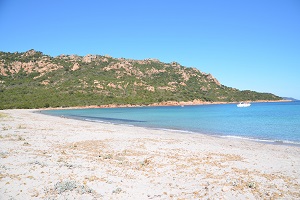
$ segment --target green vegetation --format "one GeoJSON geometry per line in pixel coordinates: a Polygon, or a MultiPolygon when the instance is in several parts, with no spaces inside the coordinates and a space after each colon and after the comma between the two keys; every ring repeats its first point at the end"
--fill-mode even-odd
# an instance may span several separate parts
{"type": "Polygon", "coordinates": [[[242,91],[219,84],[211,75],[203,73],[196,69],[184,67],[177,63],[165,63],[155,60],[137,60],[119,59],[102,56],[65,56],[51,57],[35,51],[31,50],[23,53],[12,53],[0,52],[0,109],[23,108],[62,107],[115,104],[149,104],[168,101],[188,101],[199,100],[213,102],[251,101],[262,100],[280,100],[281,98],[272,94],[266,93],[260,93],[252,91],[242,91]]]}

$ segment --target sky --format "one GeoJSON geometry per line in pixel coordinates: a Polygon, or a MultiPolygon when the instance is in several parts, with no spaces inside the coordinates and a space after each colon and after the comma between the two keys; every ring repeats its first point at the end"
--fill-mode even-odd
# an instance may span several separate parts
{"type": "Polygon", "coordinates": [[[144,59],[155,58],[167,63],[175,61],[186,67],[194,67],[205,73],[210,73],[224,85],[242,90],[252,90],[260,92],[268,92],[284,97],[292,97],[300,99],[300,0],[184,0],[87,0],[83,1],[65,0],[53,0],[49,1],[33,0],[0,0],[0,51],[9,52],[23,52],[34,49],[48,55],[55,56],[62,54],[75,54],[83,56],[87,54],[108,55],[118,58],[144,59]]]}

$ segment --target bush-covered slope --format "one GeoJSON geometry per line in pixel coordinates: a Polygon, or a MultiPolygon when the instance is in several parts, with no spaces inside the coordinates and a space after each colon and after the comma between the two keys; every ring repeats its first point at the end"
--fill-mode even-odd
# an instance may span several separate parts
{"type": "Polygon", "coordinates": [[[175,62],[169,63],[164,63],[154,59],[139,60],[123,59],[117,59],[109,56],[91,55],[84,56],[70,55],[64,55],[52,57],[33,50],[22,53],[12,53],[0,52],[0,109],[17,108],[62,107],[114,104],[149,104],[170,101],[192,101],[194,100],[216,102],[250,101],[261,100],[280,100],[281,98],[272,94],[266,93],[260,93],[252,91],[242,91],[222,85],[210,74],[203,73],[194,68],[187,68],[175,62]]]}

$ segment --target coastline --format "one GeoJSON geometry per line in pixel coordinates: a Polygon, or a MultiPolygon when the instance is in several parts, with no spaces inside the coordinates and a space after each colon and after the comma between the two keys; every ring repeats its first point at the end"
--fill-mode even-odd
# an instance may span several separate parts
{"type": "MultiPolygon", "coordinates": [[[[124,125],[142,127],[149,129],[160,130],[164,130],[174,132],[178,132],[186,134],[202,134],[219,138],[233,138],[243,140],[275,145],[283,145],[300,147],[300,142],[293,140],[277,138],[268,138],[249,136],[242,136],[234,134],[222,134],[222,132],[211,132],[207,131],[207,132],[201,130],[179,129],[180,128],[174,129],[166,127],[155,126],[157,127],[152,126],[136,124],[132,124],[124,122],[109,121],[114,118],[99,117],[98,119],[94,119],[95,117],[90,119],[86,116],[85,118],[75,117],[76,115],[67,116],[69,115],[67,113],[63,114],[55,114],[47,113],[48,110],[70,110],[91,109],[114,108],[135,108],[139,107],[144,108],[151,107],[155,108],[156,107],[184,107],[185,105],[177,103],[173,104],[164,102],[164,103],[159,105],[155,104],[147,105],[113,105],[97,106],[75,107],[65,107],[54,108],[40,109],[36,112],[42,113],[46,115],[65,117],[71,119],[83,121],[89,121],[95,123],[107,123],[117,125],[124,125]]],[[[211,105],[238,104],[238,102],[206,102],[202,104],[185,104],[188,106],[202,106],[211,105]]],[[[252,103],[284,103],[293,102],[290,100],[282,100],[278,101],[257,101],[252,103]]]]}
{"type": "MultiPolygon", "coordinates": [[[[199,135],[204,135],[210,137],[234,139],[249,141],[254,142],[267,144],[274,145],[280,145],[300,147],[300,143],[294,141],[284,140],[271,140],[255,138],[247,137],[232,135],[225,135],[215,134],[209,133],[211,134],[201,132],[197,132],[193,131],[176,129],[164,128],[155,127],[141,126],[134,125],[123,123],[118,123],[105,121],[93,120],[89,120],[71,117],[67,117],[63,115],[62,116],[54,115],[44,113],[40,112],[46,110],[40,110],[36,111],[33,111],[40,114],[52,116],[56,117],[60,117],[85,122],[90,122],[94,123],[107,124],[119,126],[124,126],[142,128],[149,130],[160,131],[158,130],[164,131],[182,134],[199,135]]],[[[79,109],[85,109],[83,108],[76,108],[79,109]]],[[[95,108],[90,108],[93,109],[95,108]]]]}
{"type": "MultiPolygon", "coordinates": [[[[46,110],[65,109],[76,109],[95,108],[114,108],[133,107],[147,107],[166,106],[182,106],[201,105],[212,105],[231,104],[237,104],[240,102],[211,102],[196,100],[193,101],[185,102],[170,101],[157,103],[147,104],[139,104],[141,105],[133,104],[117,104],[97,105],[82,106],[68,107],[55,107],[43,108],[39,108],[42,110],[46,110]]],[[[282,102],[290,102],[293,100],[273,100],[275,101],[267,100],[259,100],[257,101],[252,101],[250,102],[257,103],[263,103],[282,102]]]]}
{"type": "Polygon", "coordinates": [[[73,198],[96,199],[168,199],[173,198],[196,199],[202,198],[223,199],[300,199],[300,147],[276,145],[255,142],[234,138],[219,138],[207,135],[195,134],[185,134],[174,131],[149,129],[140,127],[132,127],[121,125],[98,123],[51,116],[33,112],[39,110],[1,110],[0,115],[0,140],[1,148],[0,179],[0,199],[7,199],[11,198],[20,199],[73,198]]]}

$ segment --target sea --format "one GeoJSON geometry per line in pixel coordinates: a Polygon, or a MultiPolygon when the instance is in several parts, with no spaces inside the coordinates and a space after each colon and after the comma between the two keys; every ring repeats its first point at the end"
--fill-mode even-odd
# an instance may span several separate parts
{"type": "Polygon", "coordinates": [[[204,134],[222,137],[230,137],[269,143],[280,144],[300,145],[300,101],[292,101],[290,102],[280,102],[252,103],[250,107],[239,108],[236,104],[217,104],[203,105],[181,106],[138,107],[124,108],[102,108],[80,109],[45,110],[40,112],[45,114],[94,122],[97,123],[104,123],[121,124],[131,126],[147,127],[153,129],[163,129],[180,131],[189,134],[204,134]]]}

